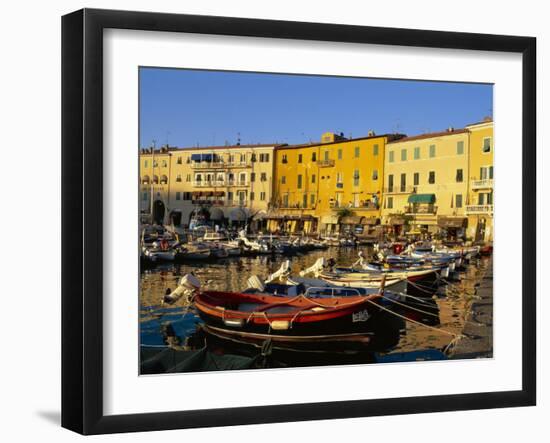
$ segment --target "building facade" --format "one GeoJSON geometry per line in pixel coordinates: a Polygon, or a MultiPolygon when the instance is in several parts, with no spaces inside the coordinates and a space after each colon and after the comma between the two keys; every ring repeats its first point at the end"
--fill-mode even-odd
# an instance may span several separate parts
{"type": "Polygon", "coordinates": [[[303,145],[281,146],[276,149],[275,165],[274,200],[269,216],[270,222],[269,227],[271,231],[302,232],[309,234],[318,232],[328,234],[336,231],[351,230],[360,234],[368,231],[380,223],[380,204],[382,197],[384,170],[384,155],[386,144],[389,140],[399,139],[400,135],[387,135],[377,136],[371,132],[368,137],[347,139],[340,135],[328,132],[322,135],[320,143],[303,145]]]}
{"type": "Polygon", "coordinates": [[[161,174],[162,189],[154,188],[152,195],[146,183],[148,167],[153,161],[153,153],[151,149],[142,150],[140,157],[140,173],[142,202],[141,211],[148,214],[152,208],[164,208],[162,222],[188,226],[193,218],[208,220],[221,225],[240,225],[253,222],[257,230],[266,224],[265,217],[272,194],[274,145],[270,145],[243,145],[196,148],[180,148],[164,147],[154,153],[155,173],[161,174]],[[151,194],[154,200],[151,207],[151,194]]]}
{"type": "Polygon", "coordinates": [[[382,212],[383,224],[387,227],[387,231],[399,236],[406,232],[419,234],[424,233],[434,234],[443,230],[446,236],[455,237],[463,236],[467,226],[466,207],[468,195],[469,167],[469,132],[465,129],[454,130],[450,127],[448,131],[408,137],[388,143],[385,155],[385,167],[382,212]]]}
{"type": "Polygon", "coordinates": [[[494,145],[493,124],[492,120],[487,118],[482,122],[466,126],[469,132],[470,142],[470,153],[469,157],[470,169],[469,197],[466,206],[466,213],[468,217],[468,237],[476,241],[493,241],[493,179],[494,169],[493,165],[494,151],[494,145]]]}

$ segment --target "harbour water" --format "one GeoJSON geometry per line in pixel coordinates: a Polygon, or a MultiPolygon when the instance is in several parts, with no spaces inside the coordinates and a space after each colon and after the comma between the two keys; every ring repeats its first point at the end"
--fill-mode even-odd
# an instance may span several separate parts
{"type": "MultiPolygon", "coordinates": [[[[183,346],[187,349],[193,349],[193,343],[202,322],[192,307],[179,302],[172,306],[162,306],[161,300],[168,289],[174,289],[182,276],[192,272],[198,277],[204,289],[238,291],[246,288],[246,280],[253,275],[264,277],[277,270],[286,257],[279,255],[267,256],[226,258],[214,261],[183,264],[170,264],[160,265],[141,274],[140,296],[140,339],[142,348],[159,349],[169,344],[183,346]]],[[[458,335],[462,333],[473,303],[476,299],[476,289],[481,279],[490,271],[491,259],[486,257],[475,258],[462,272],[453,273],[446,285],[442,285],[433,297],[439,308],[439,323],[435,328],[407,321],[406,326],[401,332],[399,343],[379,357],[388,361],[424,360],[433,358],[434,353],[441,356],[453,339],[453,334],[458,335]]],[[[313,251],[307,254],[290,257],[293,273],[312,265],[320,257],[334,257],[339,264],[348,265],[356,261],[359,248],[332,248],[324,251],[313,251]]],[[[370,255],[370,250],[363,248],[366,255],[370,255]]],[[[199,342],[194,349],[199,349],[203,344],[199,342]]]]}

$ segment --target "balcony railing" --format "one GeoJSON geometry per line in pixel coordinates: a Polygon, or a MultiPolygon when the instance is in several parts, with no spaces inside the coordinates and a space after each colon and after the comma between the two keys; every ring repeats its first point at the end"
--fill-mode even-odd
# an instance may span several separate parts
{"type": "Polygon", "coordinates": [[[324,160],[318,160],[317,163],[318,167],[333,167],[335,164],[335,160],[331,159],[328,159],[324,160]]]}
{"type": "Polygon", "coordinates": [[[221,169],[225,168],[248,167],[252,167],[252,161],[245,161],[243,162],[191,162],[191,167],[195,169],[221,169]]]}
{"type": "Polygon", "coordinates": [[[493,187],[493,179],[482,179],[480,180],[472,180],[471,183],[471,187],[473,190],[478,189],[492,189],[493,187]]]}
{"type": "Polygon", "coordinates": [[[237,186],[248,186],[250,181],[244,180],[220,180],[216,181],[212,180],[208,181],[209,180],[202,180],[200,181],[194,181],[192,186],[199,187],[214,187],[237,186]]]}
{"type": "Polygon", "coordinates": [[[432,204],[413,204],[408,206],[404,208],[404,213],[409,214],[429,214],[433,215],[437,213],[437,209],[438,207],[432,204]]]}
{"type": "Polygon", "coordinates": [[[492,214],[493,212],[493,205],[467,205],[466,208],[466,214],[492,214]]]}

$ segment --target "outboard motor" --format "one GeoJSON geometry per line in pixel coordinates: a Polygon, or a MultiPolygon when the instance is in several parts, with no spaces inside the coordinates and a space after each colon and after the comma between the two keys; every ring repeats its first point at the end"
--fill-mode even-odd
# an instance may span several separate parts
{"type": "Polygon", "coordinates": [[[304,276],[310,273],[317,273],[321,271],[325,268],[325,258],[321,257],[311,266],[301,271],[300,271],[299,275],[303,277],[304,276]]]}
{"type": "Polygon", "coordinates": [[[261,279],[256,275],[252,275],[247,281],[247,289],[255,289],[262,293],[265,291],[265,286],[261,279]]]}
{"type": "Polygon", "coordinates": [[[195,276],[191,274],[186,274],[181,278],[178,286],[175,290],[170,293],[165,295],[162,302],[169,304],[173,304],[183,296],[189,296],[194,295],[195,291],[199,290],[201,285],[199,279],[195,276]]]}

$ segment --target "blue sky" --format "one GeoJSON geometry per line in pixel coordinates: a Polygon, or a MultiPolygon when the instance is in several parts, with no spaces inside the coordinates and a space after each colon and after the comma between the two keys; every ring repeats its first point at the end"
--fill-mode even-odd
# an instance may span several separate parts
{"type": "Polygon", "coordinates": [[[443,130],[450,126],[457,128],[481,120],[484,116],[492,115],[493,91],[492,85],[440,82],[309,76],[150,68],[140,68],[140,147],[150,146],[154,139],[157,146],[168,143],[172,146],[184,147],[235,144],[240,136],[241,144],[256,143],[302,143],[319,140],[322,133],[328,131],[343,132],[345,136],[362,137],[371,129],[378,134],[398,132],[410,135],[443,130]]]}

